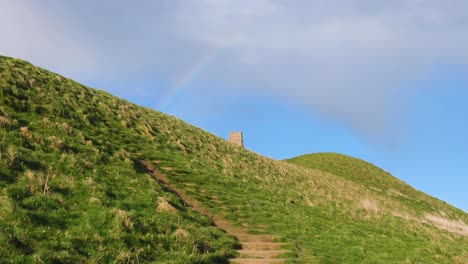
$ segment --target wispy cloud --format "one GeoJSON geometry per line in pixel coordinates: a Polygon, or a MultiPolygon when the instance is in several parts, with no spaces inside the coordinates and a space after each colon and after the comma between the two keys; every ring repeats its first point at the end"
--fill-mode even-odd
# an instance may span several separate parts
{"type": "Polygon", "coordinates": [[[390,117],[396,105],[401,103],[394,95],[404,95],[409,82],[425,76],[428,68],[439,63],[468,64],[468,16],[464,13],[468,8],[468,2],[453,0],[413,0],[375,1],[367,0],[339,1],[226,0],[98,1],[45,1],[40,5],[35,1],[14,1],[0,0],[0,35],[4,38],[0,44],[0,53],[21,57],[71,73],[77,70],[84,75],[118,79],[124,74],[160,73],[172,78],[174,83],[208,54],[216,49],[216,54],[199,74],[215,83],[229,83],[242,93],[248,93],[255,87],[255,93],[281,96],[306,108],[343,121],[365,133],[380,134],[391,126],[390,117]]]}
{"type": "Polygon", "coordinates": [[[97,66],[94,62],[99,47],[91,46],[84,39],[86,36],[80,32],[80,28],[68,23],[68,21],[53,13],[45,6],[41,5],[36,1],[16,1],[0,0],[0,52],[4,55],[14,56],[30,60],[44,65],[55,66],[54,68],[71,72],[76,71],[85,71],[90,72],[99,70],[97,66]]]}

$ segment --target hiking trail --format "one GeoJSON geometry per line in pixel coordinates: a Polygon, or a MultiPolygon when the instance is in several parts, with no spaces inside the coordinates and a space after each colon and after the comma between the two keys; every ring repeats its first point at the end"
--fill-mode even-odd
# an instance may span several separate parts
{"type": "Polygon", "coordinates": [[[153,167],[149,161],[139,161],[152,176],[156,180],[165,186],[182,200],[196,211],[211,218],[215,226],[222,229],[229,234],[237,238],[243,248],[237,250],[239,257],[229,260],[230,263],[247,264],[265,264],[276,263],[280,264],[285,263],[286,259],[279,256],[290,251],[283,249],[288,243],[274,242],[279,238],[275,235],[267,235],[249,234],[246,228],[235,228],[232,224],[221,217],[210,212],[200,203],[185,193],[185,191],[178,188],[174,185],[170,183],[166,175],[162,173],[153,167]]]}

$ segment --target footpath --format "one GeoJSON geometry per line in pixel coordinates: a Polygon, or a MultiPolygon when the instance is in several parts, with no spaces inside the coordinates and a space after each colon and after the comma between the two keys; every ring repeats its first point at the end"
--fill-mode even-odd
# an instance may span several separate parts
{"type": "Polygon", "coordinates": [[[286,259],[279,257],[283,254],[288,252],[288,250],[281,249],[287,244],[285,243],[274,242],[278,237],[274,235],[267,235],[249,234],[246,229],[233,227],[232,224],[225,220],[221,217],[213,214],[203,207],[201,203],[189,196],[182,190],[170,183],[166,175],[157,170],[147,161],[141,161],[141,163],[152,176],[156,180],[162,184],[167,188],[174,193],[188,205],[198,212],[211,218],[214,224],[218,227],[224,230],[229,234],[237,238],[243,248],[237,250],[239,253],[239,257],[230,260],[231,263],[244,264],[262,264],[285,263],[286,259]]]}

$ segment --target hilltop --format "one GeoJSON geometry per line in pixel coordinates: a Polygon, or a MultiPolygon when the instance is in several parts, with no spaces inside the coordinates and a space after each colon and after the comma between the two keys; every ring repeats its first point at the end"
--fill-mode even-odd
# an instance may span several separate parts
{"type": "Polygon", "coordinates": [[[164,174],[171,183],[215,214],[229,221],[232,226],[246,228],[251,234],[275,234],[281,242],[288,243],[288,259],[295,263],[399,263],[403,262],[438,263],[464,263],[468,257],[468,215],[460,210],[418,191],[369,163],[339,154],[316,154],[303,156],[286,161],[276,161],[248,151],[178,119],[150,109],[138,106],[99,90],[90,88],[21,60],[0,56],[0,258],[12,262],[99,262],[222,263],[235,256],[240,243],[234,238],[216,226],[208,216],[199,213],[182,201],[181,197],[153,179],[148,171],[141,167],[141,161],[145,161],[164,174]]]}
{"type": "MultiPolygon", "coordinates": [[[[459,210],[448,212],[444,211],[447,204],[413,188],[404,182],[394,177],[387,172],[365,161],[345,155],[337,153],[317,153],[304,155],[289,159],[287,161],[297,165],[333,174],[363,186],[383,200],[382,204],[386,204],[385,208],[375,204],[375,210],[385,210],[396,216],[404,215],[407,218],[424,223],[431,219],[439,228],[464,235],[468,235],[468,226],[456,221],[435,221],[434,219],[439,216],[447,217],[454,219],[464,213],[459,210]],[[415,215],[408,215],[411,211],[415,215]]],[[[366,200],[364,202],[371,202],[366,200]]]]}

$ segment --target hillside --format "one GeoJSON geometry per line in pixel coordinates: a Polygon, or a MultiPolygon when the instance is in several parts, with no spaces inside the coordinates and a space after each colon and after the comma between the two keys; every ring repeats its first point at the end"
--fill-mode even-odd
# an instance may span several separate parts
{"type": "MultiPolygon", "coordinates": [[[[444,212],[444,208],[446,204],[440,201],[436,203],[434,198],[416,190],[404,182],[394,177],[387,172],[365,161],[338,153],[318,153],[314,154],[304,155],[287,160],[290,163],[325,172],[330,173],[366,187],[371,192],[385,199],[390,203],[397,203],[394,208],[407,207],[420,216],[424,216],[433,209],[443,215],[447,215],[452,218],[457,218],[457,214],[450,215],[451,212],[444,212]]],[[[393,211],[397,214],[399,212],[393,211]]]]}
{"type": "Polygon", "coordinates": [[[140,165],[140,161],[147,161],[166,175],[169,181],[209,209],[211,213],[222,216],[235,226],[247,228],[251,233],[278,235],[281,241],[289,243],[289,262],[306,263],[464,263],[468,258],[468,215],[452,206],[419,192],[388,174],[366,163],[336,154],[312,155],[310,160],[303,157],[288,162],[272,160],[238,147],[176,118],[126,102],[105,92],[89,88],[20,60],[0,57],[0,254],[0,258],[13,262],[101,262],[221,263],[236,254],[234,250],[238,245],[234,238],[212,225],[211,219],[194,211],[177,196],[152,178],[140,165]]]}

